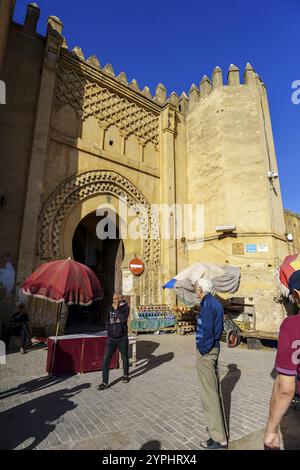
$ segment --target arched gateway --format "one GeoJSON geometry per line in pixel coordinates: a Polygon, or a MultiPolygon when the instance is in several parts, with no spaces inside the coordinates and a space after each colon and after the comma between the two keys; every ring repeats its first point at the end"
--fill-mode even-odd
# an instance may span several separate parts
{"type": "Polygon", "coordinates": [[[141,192],[128,180],[116,172],[104,170],[94,170],[73,176],[62,184],[53,192],[44,205],[41,215],[39,242],[39,256],[42,261],[64,258],[73,255],[72,246],[72,240],[79,223],[89,214],[96,211],[98,207],[107,204],[108,207],[114,206],[118,217],[118,202],[120,198],[127,201],[127,206],[141,205],[144,209],[144,218],[140,213],[139,218],[143,233],[147,233],[147,237],[133,241],[129,239],[123,240],[124,246],[124,256],[122,266],[123,273],[128,274],[128,262],[133,254],[137,254],[142,258],[145,264],[145,271],[140,278],[133,279],[132,298],[133,305],[136,301],[151,302],[160,300],[160,243],[157,224],[152,215],[149,204],[141,192]]]}

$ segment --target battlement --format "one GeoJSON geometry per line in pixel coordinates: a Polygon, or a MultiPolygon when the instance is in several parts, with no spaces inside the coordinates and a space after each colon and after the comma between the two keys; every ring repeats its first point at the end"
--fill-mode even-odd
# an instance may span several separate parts
{"type": "MultiPolygon", "coordinates": [[[[82,61],[86,64],[116,80],[135,92],[163,107],[164,105],[169,104],[183,113],[192,108],[194,104],[206,98],[216,90],[222,87],[237,87],[242,86],[265,87],[265,85],[255,71],[250,63],[247,63],[243,76],[243,83],[240,79],[240,69],[233,64],[230,65],[227,74],[227,83],[224,82],[222,69],[218,66],[213,70],[211,78],[204,75],[198,87],[193,83],[189,91],[188,96],[184,91],[179,97],[176,92],[172,91],[168,97],[166,87],[161,83],[157,84],[154,96],[152,96],[149,86],[145,86],[142,90],[134,77],[129,83],[125,72],[123,71],[116,75],[112,65],[108,63],[102,67],[99,58],[93,55],[86,59],[82,50],[79,46],[75,46],[71,52],[68,47],[66,39],[62,36],[63,25],[60,19],[54,16],[49,16],[47,24],[47,34],[55,34],[61,37],[62,47],[78,60],[82,61]]],[[[35,33],[40,14],[40,9],[36,3],[32,3],[27,6],[27,10],[23,28],[25,32],[35,33]]]]}
{"type": "Polygon", "coordinates": [[[181,108],[186,110],[188,106],[192,107],[194,103],[198,102],[207,97],[215,90],[222,88],[235,88],[243,86],[261,88],[266,88],[266,86],[263,82],[250,63],[247,63],[243,74],[243,82],[240,78],[240,69],[232,63],[230,66],[227,73],[227,83],[224,83],[223,71],[218,65],[212,73],[211,79],[206,75],[204,75],[198,87],[194,82],[189,91],[189,97],[184,93],[181,95],[180,100],[181,108]]]}

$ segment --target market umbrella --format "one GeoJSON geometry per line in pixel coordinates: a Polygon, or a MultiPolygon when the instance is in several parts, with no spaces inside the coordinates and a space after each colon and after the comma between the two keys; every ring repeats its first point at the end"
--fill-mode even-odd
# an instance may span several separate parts
{"type": "Polygon", "coordinates": [[[290,277],[295,271],[300,270],[300,255],[298,254],[293,254],[295,255],[290,255],[286,257],[282,264],[280,266],[278,272],[278,277],[282,293],[287,297],[289,297],[290,292],[288,286],[289,279],[290,277]]]}
{"type": "MultiPolygon", "coordinates": [[[[90,305],[94,301],[101,299],[103,296],[103,291],[100,283],[97,277],[90,268],[70,258],[66,260],[56,260],[43,264],[26,279],[22,286],[23,292],[27,295],[48,300],[57,303],[56,338],[57,338],[59,326],[59,320],[63,303],[69,304],[76,304],[84,306],[90,305]]],[[[52,358],[54,363],[55,350],[52,358]]]]}
{"type": "Polygon", "coordinates": [[[233,293],[237,291],[239,287],[240,277],[240,268],[226,265],[219,265],[212,263],[197,263],[180,272],[172,279],[165,284],[162,288],[173,288],[180,301],[190,306],[195,305],[198,301],[193,284],[200,278],[208,279],[211,280],[215,291],[220,292],[228,292],[233,293]]]}

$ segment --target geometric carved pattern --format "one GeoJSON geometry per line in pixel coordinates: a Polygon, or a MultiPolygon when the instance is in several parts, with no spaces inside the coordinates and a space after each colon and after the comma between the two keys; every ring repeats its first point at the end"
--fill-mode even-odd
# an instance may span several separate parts
{"type": "Polygon", "coordinates": [[[129,206],[138,204],[143,206],[144,215],[149,221],[145,221],[141,215],[140,222],[141,228],[146,235],[142,242],[142,255],[147,268],[157,269],[160,262],[160,249],[159,232],[157,222],[151,213],[150,206],[144,197],[136,187],[126,179],[120,175],[112,171],[100,170],[86,172],[72,177],[57,188],[46,202],[42,210],[41,215],[39,241],[39,253],[41,259],[59,259],[63,257],[62,248],[62,234],[63,224],[66,217],[77,203],[88,197],[101,194],[110,194],[122,198],[126,197],[129,206]],[[152,239],[150,232],[151,225],[150,220],[152,224],[152,239]]]}
{"type": "Polygon", "coordinates": [[[99,123],[99,125],[105,129],[112,125],[116,125],[123,137],[128,137],[131,133],[136,136],[140,144],[144,145],[148,142],[152,142],[157,151],[159,143],[159,120],[158,116],[133,102],[130,102],[128,99],[110,91],[106,88],[99,85],[96,81],[92,81],[83,75],[71,69],[60,66],[59,68],[56,89],[56,107],[66,104],[71,105],[77,114],[84,120],[91,116],[95,116],[99,123]]]}

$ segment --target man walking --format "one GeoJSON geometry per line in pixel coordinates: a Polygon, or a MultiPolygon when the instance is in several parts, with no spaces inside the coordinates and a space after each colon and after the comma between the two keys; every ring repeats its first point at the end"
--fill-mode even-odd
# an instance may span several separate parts
{"type": "Polygon", "coordinates": [[[109,309],[106,324],[106,328],[108,337],[106,347],[103,363],[102,383],[98,387],[99,390],[104,390],[108,388],[109,370],[109,363],[117,347],[120,351],[123,364],[123,382],[128,383],[129,381],[129,369],[128,346],[128,328],[127,323],[129,315],[129,307],[127,303],[120,294],[114,292],[112,305],[109,309]]]}
{"type": "Polygon", "coordinates": [[[220,394],[220,387],[217,368],[218,359],[220,348],[220,341],[223,329],[224,317],[224,312],[223,307],[219,301],[212,296],[213,287],[211,281],[203,279],[199,279],[195,284],[197,297],[201,300],[200,304],[200,308],[197,320],[196,341],[197,352],[196,361],[197,372],[200,384],[200,394],[205,414],[207,426],[207,430],[210,436],[208,440],[200,443],[201,447],[208,449],[222,449],[227,448],[228,443],[225,426],[222,400],[220,394]]]}
{"type": "MultiPolygon", "coordinates": [[[[278,374],[275,380],[270,405],[269,417],[264,438],[264,445],[266,450],[280,450],[280,444],[279,426],[282,419],[291,404],[295,394],[296,383],[298,382],[298,394],[300,391],[300,312],[296,315],[290,316],[285,319],[281,325],[278,340],[278,344],[275,367],[278,374]]],[[[300,307],[300,270],[293,272],[289,280],[289,288],[299,309],[300,307]]]]}

